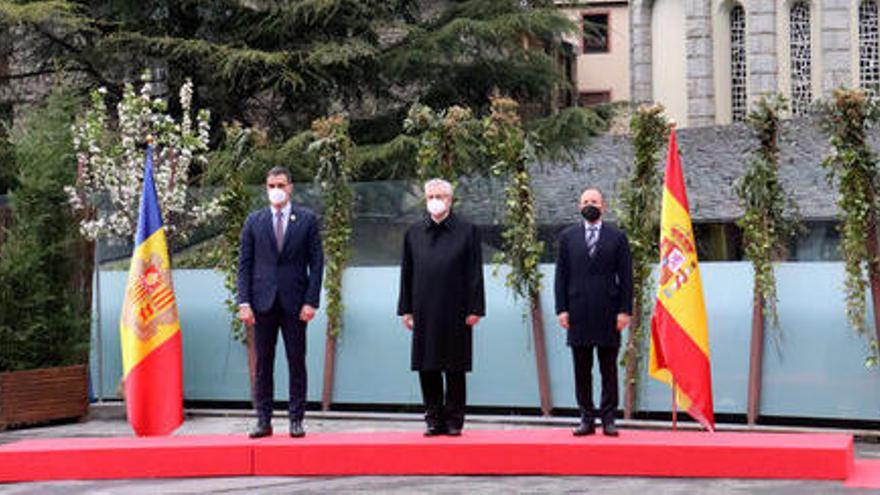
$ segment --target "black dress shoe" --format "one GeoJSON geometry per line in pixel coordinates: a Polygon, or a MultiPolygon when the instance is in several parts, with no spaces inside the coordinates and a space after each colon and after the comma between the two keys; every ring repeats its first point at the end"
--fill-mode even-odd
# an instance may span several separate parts
{"type": "Polygon", "coordinates": [[[606,436],[615,437],[619,436],[619,432],[617,428],[614,423],[607,423],[603,425],[603,434],[606,436]]]}
{"type": "Polygon", "coordinates": [[[248,436],[253,439],[265,437],[272,436],[273,430],[271,424],[262,423],[258,423],[253,429],[249,431],[248,436]]]}
{"type": "Polygon", "coordinates": [[[429,437],[438,436],[446,434],[447,430],[443,427],[431,425],[428,425],[424,433],[424,436],[429,437]]]}
{"type": "Polygon", "coordinates": [[[302,425],[302,421],[294,421],[290,423],[289,432],[291,437],[296,438],[300,438],[305,436],[305,432],[302,425]]]}
{"type": "Polygon", "coordinates": [[[458,427],[448,426],[446,430],[446,435],[451,436],[461,436],[462,432],[462,428],[458,427]]]}
{"type": "Polygon", "coordinates": [[[592,422],[588,423],[582,422],[579,426],[572,431],[573,436],[586,436],[595,434],[595,426],[592,422]]]}

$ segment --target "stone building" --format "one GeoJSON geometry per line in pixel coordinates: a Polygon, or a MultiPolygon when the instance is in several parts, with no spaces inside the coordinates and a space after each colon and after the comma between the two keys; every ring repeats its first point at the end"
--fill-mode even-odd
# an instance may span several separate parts
{"type": "Polygon", "coordinates": [[[657,101],[663,103],[681,126],[704,126],[741,121],[759,96],[777,91],[789,98],[794,116],[806,113],[811,103],[841,86],[861,86],[874,93],[880,86],[880,37],[880,7],[877,0],[631,0],[630,5],[631,72],[630,89],[633,101],[657,101]]]}

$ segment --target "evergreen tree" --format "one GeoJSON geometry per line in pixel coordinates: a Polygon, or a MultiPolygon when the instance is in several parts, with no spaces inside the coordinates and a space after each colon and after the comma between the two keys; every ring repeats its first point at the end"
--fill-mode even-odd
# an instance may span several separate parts
{"type": "MultiPolygon", "coordinates": [[[[201,106],[210,107],[219,120],[263,125],[279,141],[306,130],[312,120],[341,110],[350,116],[352,140],[366,147],[354,156],[365,179],[410,176],[413,171],[398,164],[414,160],[417,145],[401,131],[407,110],[417,101],[438,109],[459,105],[485,114],[492,94],[508,95],[520,101],[550,102],[563,81],[555,60],[562,34],[576,28],[549,1],[491,0],[431,1],[407,0],[304,0],[283,2],[223,0],[213,2],[145,0],[88,1],[50,0],[0,4],[0,21],[6,25],[27,25],[34,34],[42,65],[37,71],[67,71],[86,76],[95,85],[133,79],[145,66],[161,69],[170,88],[179,86],[185,76],[194,79],[201,106]]],[[[588,135],[596,129],[596,118],[573,118],[569,112],[560,121],[567,131],[558,134],[562,140],[588,135]]]]}
{"type": "Polygon", "coordinates": [[[14,131],[12,139],[18,171],[19,186],[12,192],[13,225],[6,233],[6,242],[0,246],[0,371],[14,370],[83,363],[87,361],[89,338],[88,311],[77,285],[82,267],[80,262],[81,250],[76,220],[72,218],[63,187],[73,183],[76,159],[73,150],[71,126],[76,101],[56,90],[49,98],[47,104],[25,117],[24,124],[14,131]]]}

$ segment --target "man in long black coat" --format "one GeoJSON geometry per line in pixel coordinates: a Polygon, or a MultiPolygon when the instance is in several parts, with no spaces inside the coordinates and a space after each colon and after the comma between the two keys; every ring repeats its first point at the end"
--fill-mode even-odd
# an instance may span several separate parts
{"type": "Polygon", "coordinates": [[[605,206],[601,191],[595,188],[586,188],[582,194],[578,205],[585,220],[565,229],[560,235],[555,280],[555,293],[556,311],[561,326],[567,330],[567,342],[572,350],[574,364],[576,396],[581,416],[581,424],[573,432],[574,436],[589,435],[595,433],[592,388],[593,353],[595,349],[598,356],[602,381],[602,395],[599,412],[605,436],[618,436],[613,420],[618,406],[617,358],[623,329],[627,327],[632,310],[633,285],[632,278],[632,262],[628,240],[623,232],[602,222],[605,206]]]}
{"type": "Polygon", "coordinates": [[[465,373],[472,370],[472,329],[485,314],[485,307],[480,236],[476,226],[451,212],[453,193],[452,185],[438,178],[425,183],[427,214],[424,219],[412,225],[405,234],[401,269],[398,311],[406,328],[412,331],[411,370],[419,372],[427,425],[426,436],[445,434],[459,436],[463,427],[466,397],[465,373]]]}

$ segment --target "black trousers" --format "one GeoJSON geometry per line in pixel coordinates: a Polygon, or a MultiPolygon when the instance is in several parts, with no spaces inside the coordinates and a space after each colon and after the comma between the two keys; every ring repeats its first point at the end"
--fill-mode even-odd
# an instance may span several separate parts
{"type": "Polygon", "coordinates": [[[419,375],[425,409],[425,415],[426,423],[431,427],[449,427],[461,429],[464,422],[466,398],[466,372],[420,371],[419,375]],[[445,379],[445,395],[444,392],[444,375],[445,379]]]}
{"type": "Polygon", "coordinates": [[[299,319],[299,315],[285,313],[277,299],[269,311],[255,313],[255,321],[254,337],[256,360],[254,400],[258,420],[262,423],[270,423],[272,414],[274,393],[274,372],[275,354],[279,330],[283,338],[288,367],[289,381],[289,416],[291,421],[301,421],[305,411],[307,378],[305,362],[306,346],[306,323],[299,319]]]}
{"type": "Polygon", "coordinates": [[[585,346],[572,346],[575,378],[576,397],[580,412],[582,421],[591,424],[596,416],[593,399],[592,375],[593,363],[593,350],[597,351],[602,382],[601,393],[601,400],[598,415],[604,423],[613,423],[615,413],[619,404],[617,359],[619,347],[607,347],[591,345],[585,346]]]}

